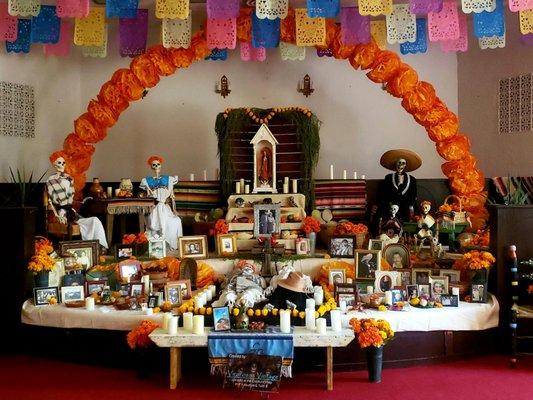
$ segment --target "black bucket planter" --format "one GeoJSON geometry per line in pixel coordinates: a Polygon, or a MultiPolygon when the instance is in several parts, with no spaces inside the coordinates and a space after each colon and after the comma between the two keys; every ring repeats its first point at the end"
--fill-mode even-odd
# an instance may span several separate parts
{"type": "Polygon", "coordinates": [[[366,349],[367,365],[369,382],[379,383],[381,382],[383,359],[383,354],[384,346],[378,347],[370,346],[366,349]]]}

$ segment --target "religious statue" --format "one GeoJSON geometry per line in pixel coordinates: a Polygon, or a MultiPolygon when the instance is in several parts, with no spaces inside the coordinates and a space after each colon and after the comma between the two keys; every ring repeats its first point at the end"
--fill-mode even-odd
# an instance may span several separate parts
{"type": "Polygon", "coordinates": [[[269,148],[265,147],[261,150],[260,164],[259,169],[259,180],[262,185],[269,185],[272,177],[271,162],[271,153],[269,148]]]}
{"type": "Polygon", "coordinates": [[[421,166],[422,161],[419,155],[412,151],[403,149],[385,151],[380,160],[380,164],[384,167],[395,172],[386,175],[384,181],[381,193],[381,211],[380,215],[385,215],[389,204],[395,204],[399,206],[398,218],[402,221],[408,221],[414,218],[414,209],[417,199],[417,186],[416,179],[407,173],[417,169],[421,166]]]}
{"type": "Polygon", "coordinates": [[[56,173],[47,178],[46,184],[46,188],[49,200],[48,206],[53,213],[53,218],[58,222],[62,224],[75,223],[80,227],[80,233],[83,240],[97,240],[104,248],[108,247],[104,229],[100,220],[96,217],[82,218],[73,207],[75,190],[73,178],[65,172],[66,162],[66,155],[61,151],[56,151],[50,157],[50,161],[54,166],[56,173]]]}
{"type": "Polygon", "coordinates": [[[161,175],[161,168],[164,161],[162,157],[158,156],[152,156],[146,161],[154,172],[155,176],[147,176],[141,180],[140,188],[146,191],[148,196],[153,197],[158,202],[152,210],[149,217],[148,226],[150,233],[155,236],[163,236],[172,251],[177,248],[177,241],[178,237],[182,236],[182,226],[181,219],[176,215],[173,188],[178,181],[178,176],[161,175]],[[171,207],[166,203],[169,199],[171,203],[171,207]]]}

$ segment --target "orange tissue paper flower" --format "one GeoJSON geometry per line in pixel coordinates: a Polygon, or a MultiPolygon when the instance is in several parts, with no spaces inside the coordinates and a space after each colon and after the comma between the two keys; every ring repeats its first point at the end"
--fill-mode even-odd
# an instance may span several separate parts
{"type": "MultiPolygon", "coordinates": [[[[239,15],[236,22],[237,26],[237,40],[244,42],[251,42],[251,35],[252,21],[251,17],[252,9],[251,7],[241,7],[240,10],[239,15]]],[[[281,23],[283,24],[284,19],[281,23]]]]}
{"type": "Polygon", "coordinates": [[[391,79],[398,70],[400,66],[400,60],[397,54],[388,50],[384,50],[379,53],[372,64],[371,71],[367,73],[367,77],[371,80],[376,83],[382,83],[386,82],[391,79]]]}
{"type": "Polygon", "coordinates": [[[430,109],[434,103],[436,99],[435,91],[432,85],[424,81],[420,81],[412,91],[406,93],[402,101],[402,107],[408,112],[412,114],[421,111],[430,109]]]}
{"type": "Polygon", "coordinates": [[[296,40],[296,29],[295,14],[295,10],[291,7],[289,7],[288,12],[286,18],[281,20],[280,37],[281,41],[289,43],[295,44],[296,40]]]}
{"type": "Polygon", "coordinates": [[[87,109],[89,114],[103,127],[111,127],[116,123],[117,119],[117,115],[108,104],[104,101],[94,100],[94,99],[89,102],[87,109]]]}
{"type": "Polygon", "coordinates": [[[475,167],[477,162],[475,158],[472,154],[468,153],[465,157],[459,160],[453,161],[449,161],[442,164],[441,169],[445,176],[450,177],[460,175],[464,175],[466,170],[471,169],[475,167]]]}
{"type": "Polygon", "coordinates": [[[191,42],[191,47],[194,51],[195,56],[194,57],[196,61],[204,60],[211,52],[208,46],[204,31],[200,31],[193,35],[191,42]]]}
{"type": "Polygon", "coordinates": [[[129,106],[129,102],[122,94],[120,88],[110,81],[103,84],[97,97],[99,101],[108,105],[113,111],[117,116],[129,106]]]}
{"type": "Polygon", "coordinates": [[[311,216],[309,216],[304,219],[302,226],[302,230],[306,233],[316,232],[320,232],[321,229],[319,220],[311,216]]]}
{"type": "Polygon", "coordinates": [[[409,91],[413,90],[416,85],[418,81],[418,76],[415,70],[408,65],[401,63],[396,74],[387,82],[386,90],[395,97],[402,97],[409,91]]]}
{"type": "Polygon", "coordinates": [[[89,143],[96,143],[104,139],[106,135],[105,131],[96,121],[89,113],[84,113],[74,121],[74,131],[79,138],[83,141],[89,143]]]}
{"type": "Polygon", "coordinates": [[[342,39],[342,34],[340,29],[337,29],[335,36],[331,45],[331,50],[332,48],[334,58],[339,59],[347,59],[351,57],[355,50],[356,45],[347,45],[343,44],[342,39]]]}
{"type": "Polygon", "coordinates": [[[177,49],[172,47],[169,51],[169,56],[173,64],[178,68],[187,68],[191,65],[194,60],[194,52],[190,48],[186,49],[181,48],[177,49]]]}
{"type": "Polygon", "coordinates": [[[229,226],[224,219],[218,219],[215,224],[214,228],[215,232],[215,234],[227,234],[229,231],[229,226]]]}
{"type": "Polygon", "coordinates": [[[458,131],[459,127],[459,122],[457,116],[453,112],[449,112],[446,118],[434,125],[427,127],[428,136],[432,141],[437,142],[448,139],[456,135],[458,131]]]}
{"type": "Polygon", "coordinates": [[[376,57],[381,51],[373,39],[369,43],[365,44],[358,44],[355,49],[354,54],[355,62],[359,65],[361,69],[365,70],[371,67],[376,57]]]}
{"type": "Polygon", "coordinates": [[[427,127],[432,126],[437,124],[441,121],[447,118],[449,111],[445,104],[437,97],[434,102],[431,108],[415,112],[412,116],[415,118],[416,122],[423,126],[427,127]]]}
{"type": "Polygon", "coordinates": [[[159,75],[166,76],[170,75],[174,73],[176,69],[176,67],[169,56],[169,51],[161,45],[157,45],[150,48],[146,53],[150,58],[156,69],[156,71],[159,75]]]}
{"type": "Polygon", "coordinates": [[[443,158],[448,161],[455,161],[460,160],[466,157],[470,152],[470,143],[469,139],[465,136],[461,134],[458,134],[453,137],[447,140],[436,143],[436,148],[439,155],[443,158]]]}
{"type": "Polygon", "coordinates": [[[134,349],[138,347],[143,348],[147,347],[153,343],[151,339],[149,338],[149,334],[160,326],[154,322],[150,320],[143,320],[139,326],[135,328],[127,334],[127,342],[130,348],[134,349]]]}
{"type": "Polygon", "coordinates": [[[83,157],[92,156],[96,148],[91,144],[87,143],[82,140],[74,133],[70,133],[65,139],[63,143],[63,148],[66,153],[74,155],[83,157]]]}
{"type": "Polygon", "coordinates": [[[159,82],[160,78],[157,73],[155,65],[152,62],[149,56],[145,54],[141,54],[133,59],[130,65],[131,70],[137,78],[143,87],[148,88],[154,87],[159,82]]]}
{"type": "Polygon", "coordinates": [[[133,101],[141,99],[143,95],[144,89],[141,83],[135,75],[130,69],[122,68],[114,72],[111,80],[119,89],[123,97],[129,101],[133,101]]]}

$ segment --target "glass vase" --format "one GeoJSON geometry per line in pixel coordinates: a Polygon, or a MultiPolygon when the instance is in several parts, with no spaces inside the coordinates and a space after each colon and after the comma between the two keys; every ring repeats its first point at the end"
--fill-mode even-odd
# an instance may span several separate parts
{"type": "Polygon", "coordinates": [[[314,256],[315,255],[315,251],[317,234],[316,232],[310,232],[306,235],[309,240],[309,254],[310,256],[314,256]]]}

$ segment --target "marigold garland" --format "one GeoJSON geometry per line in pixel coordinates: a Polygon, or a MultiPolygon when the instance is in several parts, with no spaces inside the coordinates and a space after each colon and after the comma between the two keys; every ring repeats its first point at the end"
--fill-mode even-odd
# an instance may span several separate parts
{"type": "Polygon", "coordinates": [[[496,260],[493,255],[489,252],[485,251],[472,250],[464,254],[461,259],[455,261],[454,266],[455,269],[462,269],[475,270],[488,269],[494,264],[496,260]]]}
{"type": "Polygon", "coordinates": [[[338,223],[335,228],[334,233],[335,235],[356,234],[368,234],[368,227],[361,223],[353,223],[348,221],[344,221],[338,223]]]}
{"type": "Polygon", "coordinates": [[[160,326],[154,322],[150,320],[143,320],[139,326],[135,328],[127,334],[127,343],[131,349],[140,348],[145,348],[154,343],[149,337],[149,334],[160,326]]]}
{"type": "Polygon", "coordinates": [[[139,244],[148,243],[148,239],[145,233],[146,232],[141,232],[137,234],[125,234],[122,239],[122,244],[139,244]]]}
{"type": "Polygon", "coordinates": [[[229,226],[227,222],[223,219],[218,219],[216,222],[214,227],[215,235],[223,234],[227,234],[229,231],[229,226]]]}
{"type": "MultiPolygon", "coordinates": [[[[268,125],[269,121],[277,115],[277,114],[289,111],[298,111],[302,113],[308,117],[312,117],[313,113],[309,110],[305,108],[299,107],[284,107],[280,108],[274,108],[267,110],[268,112],[263,118],[255,114],[255,112],[250,108],[245,108],[244,111],[255,123],[259,124],[263,124],[263,123],[268,125]]],[[[234,109],[230,108],[226,108],[223,114],[224,118],[227,118],[229,113],[234,109]]]]}

